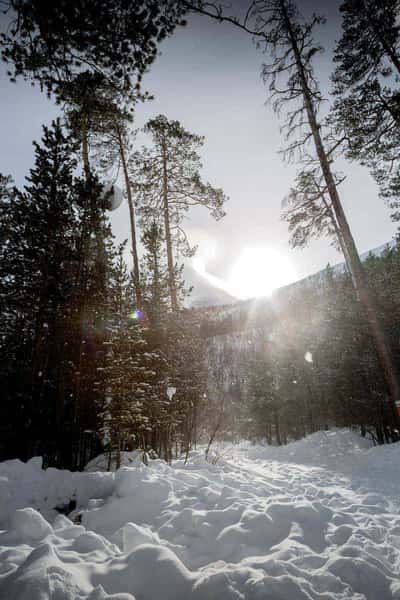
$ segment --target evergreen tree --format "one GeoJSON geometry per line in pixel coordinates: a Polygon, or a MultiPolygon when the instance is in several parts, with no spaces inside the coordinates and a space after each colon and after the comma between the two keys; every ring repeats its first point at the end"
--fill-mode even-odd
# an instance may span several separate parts
{"type": "Polygon", "coordinates": [[[289,102],[301,102],[300,108],[296,107],[288,113],[287,121],[288,135],[292,135],[301,128],[304,118],[310,130],[301,141],[297,141],[288,148],[290,153],[305,144],[311,136],[316,154],[316,159],[340,234],[340,241],[345,251],[345,257],[366,316],[375,345],[390,390],[393,422],[397,426],[398,418],[396,404],[400,397],[400,389],[397,370],[390,347],[379,319],[378,310],[366,282],[363,268],[338,192],[338,183],[332,170],[333,148],[328,150],[321,134],[321,127],[317,116],[322,97],[313,71],[312,58],[320,51],[320,47],[314,43],[312,35],[313,28],[323,20],[315,15],[310,23],[303,22],[295,5],[287,0],[270,0],[257,3],[256,28],[263,36],[267,49],[271,48],[273,55],[271,63],[263,66],[264,78],[270,82],[270,88],[275,99],[275,109],[279,110],[289,102]],[[282,95],[282,83],[286,92],[282,95]],[[287,78],[282,82],[282,75],[287,78]]]}
{"type": "Polygon", "coordinates": [[[106,79],[98,79],[91,95],[97,98],[97,102],[101,109],[100,114],[96,119],[96,126],[92,128],[94,152],[96,158],[103,172],[108,176],[112,173],[116,181],[121,171],[129,210],[131,235],[131,250],[133,262],[133,278],[137,306],[142,307],[142,288],[140,280],[140,272],[137,236],[136,210],[131,181],[129,176],[128,163],[133,150],[132,142],[135,138],[137,132],[132,130],[134,106],[138,100],[145,100],[149,98],[147,94],[120,92],[106,79]]]}
{"type": "Polygon", "coordinates": [[[137,313],[132,313],[132,303],[126,266],[123,260],[123,246],[120,246],[117,263],[114,268],[114,280],[110,293],[110,318],[107,325],[108,334],[106,343],[105,374],[107,388],[102,428],[110,455],[116,454],[116,464],[119,468],[121,450],[140,448],[145,452],[149,445],[148,438],[154,434],[154,413],[161,399],[166,392],[165,360],[159,352],[150,352],[144,329],[137,313]]]}
{"type": "Polygon", "coordinates": [[[335,75],[336,85],[340,88],[350,88],[364,79],[372,80],[379,76],[385,77],[395,72],[400,76],[399,45],[400,41],[397,21],[398,13],[398,5],[396,0],[344,0],[340,7],[343,17],[343,29],[342,36],[336,47],[335,60],[339,63],[335,75]]]}
{"type": "Polygon", "coordinates": [[[155,335],[160,334],[165,324],[167,313],[169,309],[168,296],[168,279],[167,268],[165,264],[164,239],[162,228],[154,220],[145,231],[142,236],[142,241],[145,251],[143,259],[143,268],[142,275],[144,291],[144,303],[145,313],[149,321],[150,326],[155,335]]]}
{"type": "MultiPolygon", "coordinates": [[[[0,452],[2,458],[11,458],[21,451],[19,443],[24,434],[22,424],[28,420],[26,408],[26,381],[28,377],[31,354],[32,318],[26,319],[24,288],[27,283],[24,261],[25,245],[22,239],[25,227],[23,215],[25,207],[21,201],[21,195],[13,185],[11,177],[0,175],[0,250],[1,254],[0,269],[0,305],[2,328],[0,339],[0,372],[2,391],[2,401],[0,409],[0,452]]],[[[26,453],[24,448],[22,454],[26,453]]]]}
{"type": "Polygon", "coordinates": [[[134,133],[129,128],[133,121],[133,108],[138,99],[146,100],[147,94],[133,94],[126,90],[121,92],[107,79],[99,73],[84,72],[76,76],[72,82],[65,83],[58,88],[59,102],[63,102],[65,111],[69,125],[75,137],[81,141],[83,166],[86,179],[91,176],[91,164],[92,158],[106,177],[111,175],[116,180],[121,169],[123,177],[130,217],[131,239],[131,250],[133,261],[133,278],[137,305],[141,307],[142,297],[137,239],[136,213],[132,189],[128,171],[128,161],[132,148],[130,137],[134,138],[134,133]]]}
{"type": "Polygon", "coordinates": [[[18,322],[24,322],[24,333],[18,343],[24,365],[12,364],[12,374],[19,373],[20,382],[10,385],[10,403],[16,393],[19,397],[18,401],[27,413],[18,426],[27,428],[21,437],[26,445],[21,451],[25,455],[34,451],[36,444],[48,434],[50,453],[54,432],[54,421],[59,418],[57,404],[53,401],[58,392],[60,362],[63,350],[58,343],[58,334],[65,322],[67,306],[71,297],[70,281],[75,258],[74,251],[76,247],[77,215],[74,209],[73,174],[76,164],[76,147],[65,136],[58,121],[49,128],[45,127],[41,146],[35,142],[35,166],[31,171],[24,193],[14,192],[12,210],[1,216],[6,222],[7,242],[5,246],[7,254],[3,280],[7,287],[5,313],[14,314],[13,327],[9,334],[11,338],[18,335],[18,322]]]}
{"type": "Polygon", "coordinates": [[[288,222],[290,237],[290,243],[292,247],[304,248],[314,238],[327,237],[335,248],[341,249],[346,257],[346,248],[330,201],[327,195],[327,190],[320,174],[316,168],[301,171],[297,176],[295,182],[283,204],[282,219],[288,222]]]}
{"type": "MultiPolygon", "coordinates": [[[[223,329],[223,335],[210,326],[207,330],[211,336],[207,343],[209,413],[204,414],[202,421],[212,434],[219,420],[218,434],[227,439],[244,437],[256,440],[265,438],[271,443],[285,443],[314,431],[334,426],[347,427],[359,427],[362,433],[371,437],[378,443],[387,443],[393,440],[393,422],[384,378],[361,306],[355,297],[351,278],[345,270],[328,267],[324,272],[280,291],[275,295],[273,307],[268,303],[251,307],[252,320],[250,329],[237,332],[238,323],[231,319],[231,330],[223,329]],[[234,405],[232,392],[237,386],[240,398],[240,408],[234,405]],[[266,314],[261,306],[268,308],[266,314]]],[[[400,353],[395,344],[399,331],[396,317],[399,305],[399,252],[397,247],[392,247],[379,254],[370,254],[364,264],[369,286],[379,298],[380,316],[386,328],[390,330],[396,361],[400,361],[400,353]]],[[[214,319],[218,318],[219,311],[213,311],[214,319]]],[[[201,311],[209,320],[210,312],[201,311]]],[[[237,306],[231,310],[239,312],[237,306]]]]}
{"type": "Polygon", "coordinates": [[[61,82],[69,81],[86,69],[94,73],[101,73],[116,86],[121,88],[136,82],[156,56],[158,43],[173,32],[176,25],[183,23],[180,3],[172,1],[146,0],[134,0],[128,3],[121,0],[109,0],[105,3],[94,0],[68,0],[50,4],[42,0],[10,0],[5,3],[4,12],[11,15],[11,21],[1,35],[1,56],[10,66],[9,76],[14,80],[19,76],[39,82],[49,93],[61,82]]]}
{"type": "Polygon", "coordinates": [[[67,122],[72,134],[81,143],[81,152],[84,174],[88,181],[92,174],[89,150],[92,141],[107,131],[109,114],[112,109],[108,100],[100,91],[104,85],[104,78],[101,74],[84,71],[76,75],[73,80],[64,82],[58,86],[58,102],[63,104],[67,122]]]}
{"type": "Polygon", "coordinates": [[[2,375],[6,397],[2,410],[5,422],[12,425],[3,435],[8,455],[27,458],[35,454],[42,454],[46,463],[76,468],[84,465],[98,449],[99,413],[104,403],[105,383],[102,374],[104,360],[103,343],[106,338],[106,326],[108,315],[108,294],[113,256],[111,233],[105,218],[106,201],[102,187],[93,176],[89,181],[74,178],[77,161],[77,144],[66,135],[58,121],[49,128],[45,128],[42,144],[35,144],[36,160],[23,193],[9,187],[2,189],[0,214],[4,238],[1,245],[4,261],[1,275],[2,301],[1,309],[6,324],[0,351],[4,361],[2,375]],[[20,443],[15,448],[12,441],[17,431],[20,443]]]}
{"type": "Polygon", "coordinates": [[[181,255],[191,256],[195,249],[191,248],[185,231],[182,224],[191,207],[200,205],[208,208],[214,218],[219,219],[224,216],[223,205],[226,199],[221,189],[214,188],[208,183],[203,182],[200,175],[201,164],[198,152],[204,141],[201,137],[190,133],[177,121],[170,121],[164,116],[160,115],[147,123],[145,130],[152,138],[153,146],[134,154],[131,163],[131,177],[135,184],[141,217],[144,222],[156,219],[158,224],[162,223],[165,239],[167,259],[169,289],[171,308],[176,311],[179,306],[177,284],[177,269],[176,258],[181,255]]]}
{"type": "Polygon", "coordinates": [[[89,459],[86,455],[86,432],[90,432],[90,436],[94,437],[99,426],[98,414],[102,407],[104,399],[105,387],[98,384],[105,360],[103,341],[107,339],[106,327],[109,316],[108,299],[114,252],[111,230],[105,215],[107,200],[103,187],[94,176],[88,180],[77,179],[73,188],[80,217],[78,240],[76,274],[74,280],[73,315],[69,330],[71,336],[69,345],[71,353],[69,362],[71,366],[69,378],[72,382],[71,405],[70,411],[71,433],[73,441],[73,461],[76,466],[81,466],[89,459]]]}
{"type": "Polygon", "coordinates": [[[338,136],[345,142],[346,157],[356,160],[369,167],[380,188],[381,194],[393,210],[393,219],[399,221],[399,204],[400,182],[398,154],[400,139],[400,99],[398,87],[398,78],[400,74],[400,36],[397,22],[398,4],[395,0],[345,0],[340,7],[343,17],[343,27],[342,36],[336,46],[334,60],[338,63],[333,78],[334,90],[338,98],[335,103],[332,119],[338,136]]]}
{"type": "Polygon", "coordinates": [[[196,441],[198,429],[198,422],[206,401],[206,365],[205,342],[200,333],[200,325],[195,313],[189,310],[183,310],[178,313],[173,312],[170,316],[167,326],[167,353],[169,368],[169,385],[176,390],[172,399],[170,415],[175,445],[187,453],[196,441]]]}
{"type": "Polygon", "coordinates": [[[280,420],[279,416],[282,406],[277,388],[276,373],[274,375],[274,357],[273,353],[267,351],[265,352],[255,352],[248,363],[249,377],[249,385],[250,403],[248,407],[249,414],[248,415],[251,425],[249,433],[253,439],[266,439],[270,445],[275,441],[279,445],[281,444],[280,425],[280,420]]]}
{"type": "Polygon", "coordinates": [[[292,140],[286,150],[286,157],[291,158],[299,152],[302,157],[306,156],[311,164],[318,168],[318,178],[321,177],[340,236],[340,240],[356,291],[363,308],[390,393],[390,401],[393,424],[393,437],[397,436],[399,421],[396,405],[400,400],[400,385],[398,371],[392,351],[379,318],[379,312],[374,298],[367,284],[364,271],[352,233],[343,208],[338,190],[338,181],[333,169],[333,164],[338,142],[329,145],[319,115],[319,111],[323,98],[314,71],[313,60],[323,48],[314,41],[313,32],[315,27],[323,23],[325,19],[314,14],[308,22],[303,19],[295,3],[290,0],[256,0],[251,6],[243,23],[234,17],[226,17],[221,6],[216,10],[207,3],[199,2],[194,4],[195,9],[220,21],[227,21],[253,35],[258,45],[270,56],[270,60],[263,65],[262,72],[264,80],[269,83],[270,97],[274,110],[279,114],[285,111],[285,127],[287,140],[292,140]]]}
{"type": "MultiPolygon", "coordinates": [[[[151,444],[153,449],[167,460],[172,458],[173,452],[188,451],[197,438],[198,419],[204,403],[205,385],[205,344],[200,332],[200,325],[196,316],[189,310],[171,311],[169,304],[168,272],[165,256],[163,230],[154,220],[148,229],[144,231],[142,239],[145,250],[143,262],[144,266],[142,277],[144,293],[144,314],[143,323],[148,325],[146,336],[151,351],[159,354],[165,358],[168,394],[164,393],[154,405],[153,419],[155,423],[151,444]]],[[[175,273],[177,293],[184,287],[180,275],[175,273]]]]}
{"type": "MultiPolygon", "coordinates": [[[[123,259],[123,246],[116,250],[106,217],[107,195],[93,172],[85,178],[74,177],[80,143],[68,138],[57,121],[51,128],[45,128],[42,143],[36,145],[36,161],[24,193],[18,192],[7,177],[0,180],[1,253],[3,260],[0,282],[3,335],[0,341],[1,377],[6,400],[2,406],[2,457],[43,455],[45,463],[70,468],[81,468],[104,445],[119,465],[121,451],[136,448],[153,451],[167,460],[183,451],[188,452],[197,437],[198,415],[204,404],[205,378],[204,345],[197,320],[190,311],[170,311],[168,277],[163,229],[154,220],[144,234],[143,289],[144,312],[137,310],[132,289],[135,283],[128,275],[123,259]],[[19,443],[12,445],[13,436],[19,443]]],[[[177,295],[183,287],[179,270],[175,270],[177,295]]]]}

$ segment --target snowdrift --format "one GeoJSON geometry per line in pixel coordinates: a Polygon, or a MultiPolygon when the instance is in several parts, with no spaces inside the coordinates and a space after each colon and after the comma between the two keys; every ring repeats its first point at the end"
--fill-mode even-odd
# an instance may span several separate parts
{"type": "Polygon", "coordinates": [[[400,445],[372,449],[369,442],[348,431],[319,432],[281,449],[247,444],[217,449],[216,464],[207,463],[201,452],[192,452],[187,463],[176,461],[171,467],[158,460],[152,460],[147,468],[137,460],[113,473],[96,472],[74,473],[52,469],[42,470],[39,458],[25,463],[10,461],[0,464],[0,598],[6,600],[190,600],[367,600],[400,599],[400,484],[399,469],[400,445]],[[66,505],[74,497],[78,508],[68,517],[58,513],[54,507],[66,505]]]}

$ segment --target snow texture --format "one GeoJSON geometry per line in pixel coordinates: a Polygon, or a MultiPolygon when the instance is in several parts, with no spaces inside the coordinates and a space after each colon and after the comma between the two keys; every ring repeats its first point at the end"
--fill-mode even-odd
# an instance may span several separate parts
{"type": "Polygon", "coordinates": [[[243,443],[233,447],[219,446],[206,463],[203,452],[192,452],[187,462],[177,460],[171,467],[156,459],[145,467],[133,454],[133,462],[114,473],[95,472],[75,473],[53,469],[41,470],[41,460],[35,459],[25,464],[17,460],[0,463],[0,598],[10,600],[310,600],[379,600],[400,599],[400,484],[399,469],[400,445],[372,448],[370,443],[350,431],[337,430],[318,433],[282,448],[257,446],[243,443]],[[73,497],[78,507],[68,517],[54,510],[67,505],[73,497]]]}

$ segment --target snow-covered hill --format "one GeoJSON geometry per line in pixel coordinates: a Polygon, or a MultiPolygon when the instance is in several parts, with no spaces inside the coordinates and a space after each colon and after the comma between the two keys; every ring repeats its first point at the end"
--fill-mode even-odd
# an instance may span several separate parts
{"type": "MultiPolygon", "coordinates": [[[[242,301],[239,301],[222,290],[215,288],[208,282],[204,280],[194,271],[190,271],[190,285],[194,285],[194,299],[192,303],[192,307],[209,307],[218,310],[231,312],[237,308],[240,309],[247,306],[252,307],[256,305],[268,304],[271,301],[269,297],[242,301]]],[[[290,294],[294,291],[302,287],[319,283],[324,279],[326,270],[323,269],[319,271],[276,290],[273,295],[290,294]]],[[[361,260],[366,260],[370,255],[378,257],[383,255],[387,250],[394,247],[396,242],[393,240],[365,252],[361,254],[361,260]]],[[[344,261],[331,266],[333,273],[338,274],[344,273],[346,268],[344,261]]]]}
{"type": "MultiPolygon", "coordinates": [[[[302,295],[305,290],[311,291],[316,294],[324,290],[324,281],[326,277],[326,270],[324,269],[312,275],[276,290],[270,296],[232,302],[228,300],[223,304],[219,302],[207,306],[205,300],[202,306],[192,306],[199,316],[205,337],[212,338],[219,336],[229,336],[238,332],[249,331],[262,328],[269,330],[273,321],[284,319],[289,315],[293,314],[293,305],[298,306],[302,304],[302,295]]],[[[366,260],[370,255],[378,257],[382,255],[396,244],[393,240],[361,255],[362,260],[366,260]]],[[[334,275],[340,276],[345,270],[345,263],[339,263],[331,267],[334,275]]]]}
{"type": "Polygon", "coordinates": [[[0,464],[1,499],[0,516],[0,598],[6,600],[134,600],[333,600],[386,600],[400,598],[400,484],[399,471],[400,445],[375,448],[352,432],[341,430],[318,433],[282,448],[241,445],[233,447],[223,446],[213,451],[213,462],[206,462],[201,452],[192,452],[187,463],[176,461],[171,467],[156,459],[147,467],[136,462],[114,474],[101,472],[71,473],[49,469],[43,472],[37,459],[25,464],[15,460],[0,464]],[[81,516],[81,525],[55,512],[54,506],[68,503],[73,495],[79,506],[70,518],[81,516]]]}
{"type": "MultiPolygon", "coordinates": [[[[396,241],[392,240],[373,249],[365,252],[360,255],[361,260],[364,261],[370,256],[379,257],[392,248],[396,245],[396,241]]],[[[305,278],[295,282],[285,287],[284,289],[300,286],[309,283],[317,283],[324,279],[325,269],[324,269],[305,278]]],[[[333,273],[338,274],[344,273],[346,269],[345,262],[341,262],[331,266],[333,273]]]]}

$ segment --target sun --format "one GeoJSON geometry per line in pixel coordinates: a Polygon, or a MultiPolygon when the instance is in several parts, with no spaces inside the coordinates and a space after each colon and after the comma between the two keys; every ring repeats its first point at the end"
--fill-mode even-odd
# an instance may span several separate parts
{"type": "Polygon", "coordinates": [[[296,271],[288,258],[278,251],[272,248],[260,247],[262,248],[248,248],[244,249],[236,262],[233,266],[230,276],[225,285],[231,294],[239,298],[243,299],[268,296],[276,289],[292,282],[297,279],[296,271]]]}
{"type": "Polygon", "coordinates": [[[244,249],[232,268],[228,279],[222,279],[208,272],[205,259],[201,257],[197,257],[193,260],[192,265],[195,271],[215,287],[226,291],[232,296],[241,299],[248,299],[268,296],[276,289],[297,280],[298,276],[291,262],[284,254],[273,248],[261,247],[244,249]]]}

